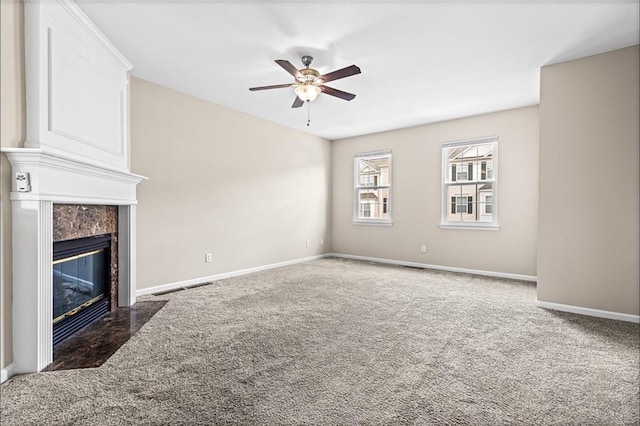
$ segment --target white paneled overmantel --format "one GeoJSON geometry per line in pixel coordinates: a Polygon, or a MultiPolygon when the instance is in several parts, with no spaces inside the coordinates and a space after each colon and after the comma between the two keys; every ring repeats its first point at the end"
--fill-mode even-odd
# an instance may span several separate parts
{"type": "Polygon", "coordinates": [[[106,38],[74,3],[68,0],[25,0],[25,57],[27,105],[27,139],[24,146],[93,163],[102,164],[121,169],[128,169],[127,96],[128,72],[133,67],[106,38]]]}
{"type": "Polygon", "coordinates": [[[135,258],[137,186],[145,177],[130,172],[128,153],[128,71],[132,68],[129,63],[71,0],[25,0],[25,56],[27,107],[27,137],[23,148],[2,149],[12,166],[12,173],[13,331],[13,373],[38,372],[52,362],[52,315],[53,203],[118,205],[118,306],[130,306],[136,302],[135,258]]]}

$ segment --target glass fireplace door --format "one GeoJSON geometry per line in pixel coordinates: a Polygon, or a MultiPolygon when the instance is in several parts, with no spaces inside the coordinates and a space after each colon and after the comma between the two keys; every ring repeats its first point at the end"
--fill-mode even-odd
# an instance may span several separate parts
{"type": "Polygon", "coordinates": [[[82,309],[104,298],[108,291],[108,281],[109,273],[106,269],[108,264],[107,260],[108,250],[101,249],[53,261],[53,320],[54,324],[76,313],[82,309]]]}

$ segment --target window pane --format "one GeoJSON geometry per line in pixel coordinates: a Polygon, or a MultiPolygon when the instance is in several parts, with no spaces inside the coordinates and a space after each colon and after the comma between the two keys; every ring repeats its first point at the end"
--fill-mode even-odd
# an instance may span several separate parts
{"type": "Polygon", "coordinates": [[[389,185],[389,157],[385,157],[381,158],[362,158],[358,160],[358,186],[362,186],[366,187],[373,186],[385,186],[389,185]]]}
{"type": "Polygon", "coordinates": [[[358,186],[370,186],[373,184],[372,179],[371,167],[368,160],[364,159],[359,159],[359,177],[358,186]]]}
{"type": "Polygon", "coordinates": [[[369,212],[370,212],[368,217],[372,218],[376,218],[376,219],[380,217],[380,212],[379,214],[378,208],[381,204],[380,189],[374,189],[369,191],[369,212]]]}
{"type": "Polygon", "coordinates": [[[447,188],[447,199],[450,205],[447,209],[447,221],[456,222],[462,222],[477,221],[475,211],[478,210],[474,208],[473,204],[477,198],[476,195],[476,184],[460,184],[458,185],[449,185],[447,188]]]}
{"type": "Polygon", "coordinates": [[[478,220],[480,222],[493,222],[493,183],[485,183],[478,186],[478,196],[480,201],[479,210],[480,214],[478,220]]]}
{"type": "Polygon", "coordinates": [[[486,180],[490,180],[493,179],[493,161],[492,159],[488,159],[486,162],[486,176],[482,179],[486,180]]]}
{"type": "Polygon", "coordinates": [[[472,146],[467,146],[461,147],[462,151],[461,156],[459,157],[466,159],[473,159],[477,157],[477,145],[470,145],[472,146]]]}
{"type": "Polygon", "coordinates": [[[359,210],[359,218],[364,218],[383,219],[388,218],[389,212],[388,206],[389,192],[389,188],[381,188],[377,189],[358,189],[359,210]],[[385,210],[385,204],[387,207],[385,210]]]}
{"type": "Polygon", "coordinates": [[[493,157],[493,143],[485,144],[461,146],[448,148],[444,148],[447,161],[447,182],[466,181],[474,181],[492,179],[493,157]]]}
{"type": "Polygon", "coordinates": [[[388,219],[390,210],[389,209],[389,205],[390,192],[388,188],[380,188],[377,192],[378,197],[377,202],[378,202],[377,209],[377,218],[384,219],[388,219]]]}

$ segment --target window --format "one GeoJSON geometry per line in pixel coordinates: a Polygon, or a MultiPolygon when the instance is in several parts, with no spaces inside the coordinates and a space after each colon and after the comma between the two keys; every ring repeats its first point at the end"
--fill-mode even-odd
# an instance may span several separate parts
{"type": "Polygon", "coordinates": [[[496,176],[498,156],[498,141],[496,137],[490,137],[474,140],[446,143],[442,146],[443,164],[443,202],[441,227],[451,227],[497,228],[497,181],[496,176]]]}
{"type": "Polygon", "coordinates": [[[452,208],[451,213],[454,214],[464,213],[465,214],[469,213],[470,215],[473,211],[473,207],[472,205],[473,197],[469,196],[453,196],[452,199],[452,208]]]}
{"type": "Polygon", "coordinates": [[[365,224],[391,224],[391,151],[382,152],[359,154],[354,157],[355,203],[355,208],[354,223],[365,224]]]}
{"type": "Polygon", "coordinates": [[[488,195],[485,198],[484,209],[485,207],[485,214],[492,214],[492,196],[488,195]]]}

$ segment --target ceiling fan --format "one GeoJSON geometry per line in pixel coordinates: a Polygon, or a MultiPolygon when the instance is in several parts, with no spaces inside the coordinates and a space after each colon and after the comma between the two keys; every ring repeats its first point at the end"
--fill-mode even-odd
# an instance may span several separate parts
{"type": "Polygon", "coordinates": [[[309,67],[313,61],[313,57],[306,55],[301,58],[302,62],[305,67],[299,70],[287,60],[279,59],[274,61],[286,71],[292,75],[296,80],[292,83],[249,88],[250,91],[254,91],[281,88],[295,87],[296,97],[291,108],[299,108],[306,102],[314,101],[321,92],[344,100],[351,101],[356,95],[333,88],[325,85],[325,83],[361,73],[360,68],[355,65],[350,66],[322,75],[316,70],[309,67]]]}

